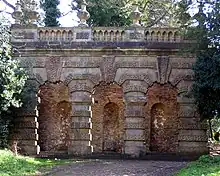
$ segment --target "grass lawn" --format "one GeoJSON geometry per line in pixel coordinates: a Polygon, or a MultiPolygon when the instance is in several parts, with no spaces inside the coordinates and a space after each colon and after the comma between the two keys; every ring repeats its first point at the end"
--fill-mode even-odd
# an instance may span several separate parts
{"type": "Polygon", "coordinates": [[[0,176],[24,176],[37,175],[35,174],[39,173],[39,169],[45,168],[49,168],[56,165],[60,165],[72,162],[75,162],[72,160],[53,160],[43,159],[39,159],[28,157],[20,156],[16,156],[11,152],[7,150],[0,150],[0,176]]]}
{"type": "Polygon", "coordinates": [[[220,156],[213,157],[206,155],[205,156],[201,156],[197,161],[189,163],[189,165],[185,168],[181,169],[177,175],[175,176],[220,176],[220,156]]]}

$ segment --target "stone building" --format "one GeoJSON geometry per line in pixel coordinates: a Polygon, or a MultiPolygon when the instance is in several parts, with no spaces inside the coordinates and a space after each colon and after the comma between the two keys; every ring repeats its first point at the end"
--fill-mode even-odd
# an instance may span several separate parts
{"type": "Polygon", "coordinates": [[[16,114],[16,121],[12,139],[17,142],[19,150],[23,153],[30,155],[34,155],[44,152],[58,153],[62,152],[72,155],[88,155],[93,153],[114,152],[134,156],[138,156],[154,152],[188,154],[186,153],[201,154],[207,152],[207,145],[206,124],[200,121],[190,91],[193,81],[193,73],[192,68],[195,58],[182,51],[187,42],[180,37],[178,28],[145,28],[138,25],[139,14],[133,14],[134,21],[132,26],[126,28],[104,27],[97,27],[91,28],[86,26],[87,13],[85,9],[81,11],[79,15],[81,22],[79,26],[69,28],[61,27],[49,28],[33,25],[36,16],[32,14],[29,26],[23,26],[19,24],[20,14],[19,7],[13,14],[16,23],[11,27],[13,45],[17,48],[18,52],[14,54],[14,58],[19,59],[23,68],[27,71],[29,77],[24,91],[23,106],[16,114]]]}

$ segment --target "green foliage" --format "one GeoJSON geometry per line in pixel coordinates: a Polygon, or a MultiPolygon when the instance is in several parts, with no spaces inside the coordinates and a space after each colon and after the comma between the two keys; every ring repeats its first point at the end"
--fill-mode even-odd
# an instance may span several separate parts
{"type": "Polygon", "coordinates": [[[51,167],[57,165],[66,164],[72,162],[69,160],[58,160],[38,159],[34,158],[19,156],[15,156],[12,152],[5,150],[0,150],[0,176],[17,176],[32,175],[36,175],[36,173],[39,173],[39,169],[40,169],[44,167],[51,167]]]}
{"type": "Polygon", "coordinates": [[[21,93],[24,86],[27,78],[24,73],[23,68],[22,70],[19,66],[19,61],[12,58],[11,56],[11,52],[12,50],[10,46],[10,35],[9,28],[4,26],[5,25],[0,25],[0,147],[5,147],[9,133],[9,128],[12,117],[10,114],[9,110],[14,107],[19,107],[21,104],[21,93]]]}
{"type": "Polygon", "coordinates": [[[214,157],[206,155],[202,156],[197,160],[197,161],[189,163],[189,165],[185,168],[181,169],[176,176],[203,176],[201,175],[208,176],[219,176],[220,174],[220,156],[216,156],[214,157]]]}
{"type": "MultiPolygon", "coordinates": [[[[122,1],[114,0],[87,0],[88,4],[87,8],[91,16],[87,23],[91,26],[126,26],[130,25],[132,21],[130,17],[130,14],[132,10],[132,4],[136,3],[138,4],[143,15],[141,21],[142,25],[147,26],[147,27],[156,25],[175,26],[180,22],[176,19],[179,15],[179,5],[178,1],[172,0],[162,0],[158,1],[150,0],[120,0],[122,1]]],[[[80,8],[80,4],[83,0],[72,0],[72,9],[78,11],[80,8]]]]}
{"type": "Polygon", "coordinates": [[[41,0],[41,8],[44,10],[45,14],[44,22],[46,27],[51,27],[58,26],[60,25],[58,20],[57,19],[61,17],[61,13],[59,9],[58,8],[59,3],[60,5],[60,1],[58,0],[41,0]]]}
{"type": "Polygon", "coordinates": [[[195,82],[193,85],[193,92],[198,109],[203,118],[213,118],[215,115],[220,113],[220,53],[218,52],[216,53],[208,52],[206,53],[202,53],[198,55],[196,62],[193,69],[194,71],[194,76],[195,82]]]}
{"type": "Polygon", "coordinates": [[[194,77],[195,81],[192,90],[198,110],[201,115],[202,119],[211,119],[215,117],[219,117],[220,109],[220,1],[214,1],[207,0],[203,1],[198,1],[198,12],[191,18],[195,23],[193,27],[187,27],[187,34],[190,39],[194,39],[194,46],[192,48],[197,58],[196,62],[193,67],[194,73],[194,77]]]}

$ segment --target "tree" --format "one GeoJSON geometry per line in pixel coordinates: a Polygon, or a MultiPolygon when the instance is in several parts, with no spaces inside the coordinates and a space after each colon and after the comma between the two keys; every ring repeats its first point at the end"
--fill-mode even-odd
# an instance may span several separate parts
{"type": "MultiPolygon", "coordinates": [[[[143,14],[141,22],[144,26],[148,27],[156,25],[160,25],[173,26],[177,25],[178,20],[175,20],[178,14],[178,5],[179,5],[178,1],[172,0],[162,0],[158,1],[150,0],[120,0],[122,1],[114,0],[88,0],[88,10],[91,16],[87,23],[91,26],[127,26],[131,24],[130,14],[132,10],[132,4],[138,3],[140,10],[143,14]]],[[[72,9],[78,11],[79,11],[82,0],[72,0],[72,9]]]]}
{"type": "Polygon", "coordinates": [[[58,8],[59,3],[60,5],[60,1],[58,0],[41,0],[41,7],[44,11],[45,12],[45,16],[44,20],[45,26],[50,27],[58,26],[60,25],[57,19],[61,17],[61,13],[59,9],[58,8]]]}
{"type": "Polygon", "coordinates": [[[14,107],[19,107],[21,104],[21,93],[23,88],[25,84],[26,78],[24,71],[19,66],[19,61],[15,59],[14,60],[11,56],[12,49],[10,45],[10,35],[9,28],[3,25],[1,20],[0,23],[0,75],[0,147],[4,147],[5,146],[7,142],[7,138],[9,134],[9,126],[13,117],[9,114],[9,110],[14,107]]]}
{"type": "Polygon", "coordinates": [[[196,42],[196,48],[195,53],[197,58],[196,62],[193,67],[194,73],[194,77],[195,81],[193,85],[193,92],[196,104],[198,108],[198,111],[203,119],[207,119],[209,120],[211,136],[212,137],[211,119],[218,117],[220,117],[220,1],[199,1],[199,10],[197,14],[192,18],[197,22],[197,26],[189,28],[190,35],[194,34],[194,38],[196,42]]]}

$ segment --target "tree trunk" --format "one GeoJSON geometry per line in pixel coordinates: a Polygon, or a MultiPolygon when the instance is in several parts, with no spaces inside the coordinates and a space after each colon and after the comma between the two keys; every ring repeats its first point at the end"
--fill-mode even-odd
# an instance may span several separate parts
{"type": "Polygon", "coordinates": [[[211,119],[209,119],[208,122],[209,122],[210,134],[211,139],[213,140],[213,136],[212,129],[211,119]]]}

